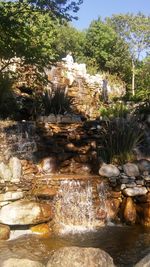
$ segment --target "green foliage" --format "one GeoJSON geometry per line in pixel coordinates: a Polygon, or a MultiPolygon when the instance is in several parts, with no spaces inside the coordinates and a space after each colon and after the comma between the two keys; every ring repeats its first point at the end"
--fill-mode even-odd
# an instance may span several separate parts
{"type": "Polygon", "coordinates": [[[130,57],[128,48],[125,43],[119,36],[115,31],[112,26],[107,23],[107,21],[103,21],[99,18],[98,20],[92,22],[89,28],[87,29],[86,34],[84,49],[84,55],[87,60],[86,62],[88,67],[90,68],[91,64],[89,63],[92,62],[92,67],[96,67],[96,70],[100,70],[107,71],[113,74],[114,73],[118,73],[120,77],[124,78],[124,80],[128,77],[129,69],[128,62],[130,57]]]}
{"type": "Polygon", "coordinates": [[[3,119],[10,117],[8,118],[13,118],[17,108],[16,103],[12,90],[13,81],[11,80],[10,79],[6,74],[4,75],[1,74],[0,77],[0,118],[5,118],[3,119]]]}
{"type": "Polygon", "coordinates": [[[51,113],[56,115],[59,114],[63,114],[66,112],[70,112],[72,111],[73,99],[65,94],[63,90],[58,89],[51,92],[47,90],[44,93],[41,97],[41,101],[42,105],[41,105],[44,111],[44,114],[47,115],[51,114],[51,113]]]}
{"type": "Polygon", "coordinates": [[[107,105],[101,104],[100,111],[100,116],[106,119],[119,118],[127,118],[127,116],[129,113],[130,112],[124,103],[120,102],[122,103],[115,103],[111,105],[107,105]]]}
{"type": "Polygon", "coordinates": [[[133,149],[142,142],[143,136],[143,132],[141,128],[140,129],[139,124],[135,117],[130,117],[130,119],[125,119],[122,117],[118,117],[120,118],[115,118],[107,121],[102,129],[100,133],[100,138],[98,148],[97,147],[99,157],[101,157],[105,162],[109,163],[113,163],[122,164],[133,159],[133,149]]]}

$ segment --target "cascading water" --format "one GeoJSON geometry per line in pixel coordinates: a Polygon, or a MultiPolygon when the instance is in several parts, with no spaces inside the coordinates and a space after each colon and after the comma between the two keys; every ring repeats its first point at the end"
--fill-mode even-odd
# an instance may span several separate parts
{"type": "Polygon", "coordinates": [[[94,230],[101,226],[102,224],[102,220],[97,219],[97,207],[95,207],[94,202],[94,198],[93,187],[90,181],[70,180],[63,180],[65,181],[61,181],[61,183],[60,188],[56,197],[55,208],[55,223],[60,226],[59,227],[59,232],[74,231],[72,232],[81,231],[85,231],[94,230]]]}

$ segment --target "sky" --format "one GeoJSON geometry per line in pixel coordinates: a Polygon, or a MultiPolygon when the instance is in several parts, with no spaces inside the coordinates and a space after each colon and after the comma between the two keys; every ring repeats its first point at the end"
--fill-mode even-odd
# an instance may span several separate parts
{"type": "Polygon", "coordinates": [[[137,14],[139,11],[146,15],[150,15],[150,0],[83,0],[83,4],[80,6],[80,10],[77,14],[78,18],[78,20],[72,22],[73,26],[80,30],[83,30],[89,27],[90,23],[94,20],[96,20],[99,16],[103,19],[106,17],[111,17],[113,13],[114,14],[118,14],[123,13],[121,14],[130,13],[137,14]]]}

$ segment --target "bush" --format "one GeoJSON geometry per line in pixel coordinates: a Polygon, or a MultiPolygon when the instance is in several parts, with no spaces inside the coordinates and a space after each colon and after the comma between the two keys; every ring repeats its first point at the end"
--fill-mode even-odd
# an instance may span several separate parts
{"type": "Polygon", "coordinates": [[[128,161],[131,161],[133,157],[133,149],[142,142],[144,134],[136,118],[134,117],[130,117],[130,119],[126,119],[122,117],[114,118],[105,122],[105,124],[100,133],[100,138],[99,143],[97,148],[98,156],[108,163],[115,163],[122,164],[128,161]]]}
{"type": "Polygon", "coordinates": [[[45,115],[50,115],[48,114],[52,113],[56,115],[59,114],[63,114],[66,112],[71,112],[72,110],[73,100],[74,99],[66,95],[64,91],[58,89],[56,90],[51,92],[51,91],[46,90],[44,94],[42,95],[41,100],[41,101],[45,115]]]}
{"type": "Polygon", "coordinates": [[[13,80],[9,78],[10,77],[6,74],[2,74],[1,72],[0,77],[0,117],[4,119],[9,117],[12,118],[15,116],[16,109],[17,107],[16,103],[12,90],[13,80]]]}
{"type": "Polygon", "coordinates": [[[101,105],[100,110],[100,116],[105,118],[108,119],[119,117],[123,118],[127,118],[127,116],[129,113],[129,111],[127,107],[121,102],[122,103],[118,103],[111,105],[101,105]]]}

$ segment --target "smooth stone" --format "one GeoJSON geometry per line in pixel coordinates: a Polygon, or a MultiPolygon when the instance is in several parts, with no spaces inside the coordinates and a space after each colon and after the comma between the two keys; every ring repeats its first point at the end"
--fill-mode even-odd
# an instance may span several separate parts
{"type": "Polygon", "coordinates": [[[140,171],[141,172],[146,172],[144,171],[150,172],[150,161],[145,159],[141,159],[137,161],[136,164],[137,164],[140,171]]]}
{"type": "Polygon", "coordinates": [[[0,224],[0,240],[5,240],[9,239],[10,233],[10,227],[9,226],[0,224]]]}
{"type": "Polygon", "coordinates": [[[22,173],[22,168],[21,161],[16,157],[12,157],[11,159],[10,157],[9,163],[9,167],[12,173],[12,179],[20,181],[20,180],[22,173]]]}
{"type": "Polygon", "coordinates": [[[36,224],[48,221],[53,217],[52,212],[51,205],[49,204],[41,203],[37,203],[33,201],[23,200],[19,200],[2,207],[0,210],[0,222],[5,224],[12,225],[23,225],[36,224]]]}
{"type": "Polygon", "coordinates": [[[127,197],[123,202],[122,204],[123,216],[124,221],[128,224],[134,224],[136,221],[136,206],[132,198],[131,197],[127,197]]]}
{"type": "Polygon", "coordinates": [[[119,176],[120,172],[118,168],[115,166],[111,164],[107,164],[103,163],[99,170],[99,175],[102,176],[110,178],[111,177],[115,177],[119,176]]]}
{"type": "Polygon", "coordinates": [[[127,163],[123,165],[123,169],[126,175],[130,177],[134,176],[135,177],[139,176],[140,175],[139,170],[137,165],[133,163],[127,163]]]}
{"type": "Polygon", "coordinates": [[[5,181],[10,181],[12,177],[12,173],[10,169],[9,169],[7,165],[2,162],[0,164],[0,178],[1,178],[5,181]]]}
{"type": "Polygon", "coordinates": [[[1,265],[1,267],[45,267],[45,265],[37,261],[33,261],[28,259],[10,258],[11,259],[8,259],[4,261],[3,262],[1,265]]]}
{"type": "Polygon", "coordinates": [[[133,266],[136,267],[150,267],[150,253],[143,258],[137,263],[133,266]]]}
{"type": "Polygon", "coordinates": [[[24,193],[22,192],[16,191],[15,193],[14,191],[12,192],[8,191],[10,192],[8,192],[1,194],[0,195],[0,202],[14,200],[18,200],[23,198],[24,197],[24,193]]]}
{"type": "Polygon", "coordinates": [[[47,267],[95,267],[114,267],[113,259],[112,258],[109,254],[102,250],[98,248],[94,248],[88,247],[90,248],[76,247],[64,247],[54,251],[46,266],[47,267]]]}
{"type": "Polygon", "coordinates": [[[123,191],[124,195],[129,196],[135,196],[144,195],[149,191],[145,188],[147,187],[136,187],[132,188],[125,188],[123,191]]]}

